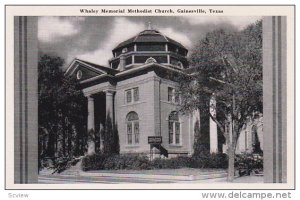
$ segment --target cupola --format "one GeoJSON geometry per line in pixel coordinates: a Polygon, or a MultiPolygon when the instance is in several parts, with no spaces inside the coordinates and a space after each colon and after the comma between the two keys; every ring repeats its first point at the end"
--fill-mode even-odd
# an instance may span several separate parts
{"type": "Polygon", "coordinates": [[[163,65],[167,65],[175,68],[182,69],[187,68],[188,63],[186,58],[188,51],[183,45],[158,31],[152,28],[151,23],[149,23],[147,29],[139,33],[135,36],[129,39],[122,42],[118,45],[112,50],[113,57],[109,62],[111,68],[120,70],[121,71],[146,64],[150,62],[156,62],[163,65]]]}

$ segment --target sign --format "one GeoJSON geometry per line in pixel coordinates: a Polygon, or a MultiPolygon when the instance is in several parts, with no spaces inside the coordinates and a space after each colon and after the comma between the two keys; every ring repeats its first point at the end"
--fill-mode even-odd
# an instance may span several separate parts
{"type": "Polygon", "coordinates": [[[148,144],[161,144],[162,142],[162,136],[149,136],[148,139],[148,144]]]}

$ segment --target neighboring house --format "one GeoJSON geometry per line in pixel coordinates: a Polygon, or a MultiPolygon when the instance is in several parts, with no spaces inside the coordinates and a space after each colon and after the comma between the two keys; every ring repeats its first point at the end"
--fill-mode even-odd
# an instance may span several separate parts
{"type": "MultiPolygon", "coordinates": [[[[188,51],[183,45],[176,41],[151,28],[148,28],[137,35],[121,43],[112,50],[113,58],[109,60],[110,67],[106,67],[78,59],[74,59],[66,71],[65,75],[70,76],[75,76],[80,82],[84,94],[88,100],[88,130],[94,129],[95,131],[99,131],[105,122],[106,115],[109,115],[117,125],[120,145],[120,153],[150,153],[150,147],[148,143],[148,136],[162,136],[162,147],[167,150],[170,156],[183,155],[190,155],[193,153],[194,131],[195,122],[199,119],[199,114],[182,115],[178,113],[180,101],[180,95],[177,89],[178,84],[173,77],[180,73],[185,73],[184,69],[188,68],[187,55],[188,51]]],[[[210,134],[211,152],[217,152],[218,144],[217,129],[215,123],[210,123],[210,134]]],[[[89,144],[89,154],[94,152],[94,144],[89,144]]]]}
{"type": "Polygon", "coordinates": [[[258,114],[258,116],[257,117],[253,119],[249,117],[248,122],[244,125],[243,129],[240,134],[236,149],[237,154],[238,153],[244,153],[242,152],[251,153],[259,153],[264,150],[263,149],[263,118],[262,114],[258,114]]]}

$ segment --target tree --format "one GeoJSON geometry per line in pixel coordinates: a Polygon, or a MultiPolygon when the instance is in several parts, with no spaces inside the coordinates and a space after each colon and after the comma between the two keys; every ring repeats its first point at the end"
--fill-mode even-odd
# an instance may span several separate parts
{"type": "Polygon", "coordinates": [[[207,143],[206,135],[201,134],[200,127],[200,123],[198,119],[195,123],[194,128],[194,146],[193,144],[194,153],[192,154],[199,156],[203,155],[207,156],[209,153],[209,151],[207,147],[207,143]]]}
{"type": "Polygon", "coordinates": [[[119,142],[119,138],[118,134],[117,125],[113,123],[113,122],[109,114],[106,116],[106,120],[104,129],[102,129],[102,131],[101,135],[103,138],[104,144],[103,142],[104,147],[103,148],[103,152],[107,154],[119,154],[120,149],[119,142]]]}
{"type": "Polygon", "coordinates": [[[86,121],[87,111],[86,100],[80,89],[79,83],[73,77],[65,77],[62,68],[64,61],[59,57],[46,55],[42,55],[39,57],[38,70],[38,109],[39,143],[39,158],[42,159],[48,157],[54,159],[58,157],[69,157],[81,155],[86,151],[86,143],[87,139],[86,128],[86,121]]]}
{"type": "Polygon", "coordinates": [[[239,135],[249,116],[256,112],[262,112],[262,22],[260,21],[250,25],[243,30],[238,32],[231,32],[220,29],[209,33],[200,41],[192,51],[189,60],[191,67],[187,70],[191,76],[180,76],[180,88],[182,96],[182,109],[184,112],[199,109],[200,113],[204,113],[214,120],[225,138],[228,146],[228,180],[232,182],[234,175],[234,168],[235,150],[239,135]],[[213,95],[216,99],[217,103],[215,107],[210,106],[210,100],[213,95]],[[207,108],[216,110],[217,116],[212,115],[210,111],[207,111],[207,108]]]}

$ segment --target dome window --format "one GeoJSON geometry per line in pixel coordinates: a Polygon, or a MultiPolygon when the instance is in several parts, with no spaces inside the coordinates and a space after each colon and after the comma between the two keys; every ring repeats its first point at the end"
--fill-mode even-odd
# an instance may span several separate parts
{"type": "Polygon", "coordinates": [[[178,61],[177,65],[181,68],[183,68],[183,65],[181,61],[178,61]]]}
{"type": "Polygon", "coordinates": [[[128,52],[128,49],[126,47],[122,49],[122,53],[124,53],[128,52]]]}
{"type": "Polygon", "coordinates": [[[78,70],[76,75],[78,80],[80,80],[82,77],[82,71],[80,70],[78,70]]]}
{"type": "Polygon", "coordinates": [[[151,57],[147,59],[145,63],[145,64],[152,63],[156,63],[157,61],[152,57],[151,57]]]}

